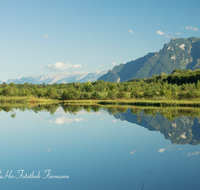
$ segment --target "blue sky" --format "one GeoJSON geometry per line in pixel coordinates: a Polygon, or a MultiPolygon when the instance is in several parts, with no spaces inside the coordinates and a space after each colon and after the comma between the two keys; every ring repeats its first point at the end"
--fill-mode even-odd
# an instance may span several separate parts
{"type": "Polygon", "coordinates": [[[92,0],[75,0],[71,1],[63,0],[17,0],[9,0],[5,1],[1,1],[0,12],[0,50],[1,54],[0,59],[1,68],[0,73],[0,80],[5,81],[10,78],[17,78],[22,76],[35,75],[54,73],[69,71],[90,71],[111,69],[115,65],[133,60],[145,55],[149,52],[155,52],[160,50],[164,44],[169,42],[171,38],[187,38],[193,36],[200,37],[200,30],[199,13],[200,1],[196,0],[186,1],[174,1],[176,0],[160,1],[155,0],[149,1],[145,0],[141,1],[127,0],[105,0],[98,1],[92,0]]]}

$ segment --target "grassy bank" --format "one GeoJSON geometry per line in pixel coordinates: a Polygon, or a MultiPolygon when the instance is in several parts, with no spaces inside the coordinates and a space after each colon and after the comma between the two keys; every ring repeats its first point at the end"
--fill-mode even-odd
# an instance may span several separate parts
{"type": "Polygon", "coordinates": [[[157,107],[200,107],[200,100],[199,98],[187,100],[186,99],[178,100],[163,100],[139,99],[125,99],[105,100],[100,99],[86,100],[63,100],[55,99],[39,98],[31,96],[21,97],[12,97],[0,96],[0,103],[42,103],[46,104],[51,103],[61,103],[61,102],[65,104],[79,104],[84,105],[82,104],[88,105],[86,104],[93,105],[120,105],[139,106],[143,106],[152,107],[150,106],[157,107]]]}
{"type": "Polygon", "coordinates": [[[139,106],[143,106],[164,107],[200,107],[200,101],[199,99],[185,100],[153,100],[135,99],[118,99],[114,100],[74,100],[62,101],[66,104],[90,104],[109,105],[126,105],[139,106]]]}
{"type": "Polygon", "coordinates": [[[27,97],[12,97],[0,96],[0,103],[59,103],[59,100],[48,99],[44,98],[38,98],[30,96],[31,97],[25,96],[27,97]]]}

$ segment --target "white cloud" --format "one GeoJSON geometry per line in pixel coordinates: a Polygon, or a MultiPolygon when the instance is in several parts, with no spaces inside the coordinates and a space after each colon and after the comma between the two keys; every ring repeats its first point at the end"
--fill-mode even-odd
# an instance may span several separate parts
{"type": "Polygon", "coordinates": [[[54,71],[62,71],[69,70],[69,69],[82,67],[82,65],[78,64],[73,65],[67,62],[66,63],[59,62],[51,64],[50,65],[49,63],[47,67],[44,67],[54,71]]]}
{"type": "Polygon", "coordinates": [[[167,38],[170,38],[170,36],[166,34],[165,34],[167,38]]]}
{"type": "Polygon", "coordinates": [[[135,33],[131,30],[127,31],[133,34],[135,33]]]}
{"type": "Polygon", "coordinates": [[[45,35],[44,38],[49,38],[49,36],[47,35],[45,35]]]}
{"type": "Polygon", "coordinates": [[[156,32],[156,33],[160,35],[166,34],[165,33],[159,30],[156,32]]]}
{"type": "Polygon", "coordinates": [[[132,154],[133,154],[137,151],[135,150],[131,152],[129,153],[132,154]]]}
{"type": "Polygon", "coordinates": [[[67,123],[68,124],[74,121],[78,122],[83,121],[83,118],[74,118],[67,116],[62,116],[58,117],[52,117],[54,118],[47,120],[50,122],[60,124],[67,123]]]}
{"type": "MultiPolygon", "coordinates": [[[[157,151],[160,153],[165,152],[163,151],[170,149],[168,148],[172,147],[172,145],[168,145],[166,148],[162,148],[157,151]]],[[[173,148],[171,151],[174,150],[173,148]]]]}
{"type": "Polygon", "coordinates": [[[114,65],[117,64],[115,63],[117,62],[114,62],[110,64],[114,65]]]}
{"type": "Polygon", "coordinates": [[[116,123],[118,121],[115,120],[111,120],[116,123]]]}
{"type": "Polygon", "coordinates": [[[182,35],[182,34],[178,32],[175,34],[181,35],[182,35]]]}
{"type": "Polygon", "coordinates": [[[104,65],[99,65],[101,67],[104,65]]]}
{"type": "Polygon", "coordinates": [[[193,27],[193,28],[194,31],[198,31],[199,29],[195,27],[193,27]]]}
{"type": "Polygon", "coordinates": [[[190,156],[195,156],[199,154],[200,154],[200,152],[196,151],[192,153],[189,152],[187,155],[190,156]]]}
{"type": "Polygon", "coordinates": [[[160,153],[161,153],[165,151],[167,149],[162,148],[157,151],[160,153]]]}
{"type": "Polygon", "coordinates": [[[180,29],[183,30],[183,28],[180,29]]]}
{"type": "Polygon", "coordinates": [[[75,68],[81,67],[83,66],[79,64],[75,64],[74,67],[75,68]]]}
{"type": "Polygon", "coordinates": [[[195,27],[192,27],[186,26],[186,30],[189,30],[198,31],[199,29],[195,27]]]}
{"type": "MultiPolygon", "coordinates": [[[[165,37],[170,38],[171,38],[168,34],[163,32],[160,30],[156,31],[156,33],[160,35],[165,35],[165,37]]],[[[175,36],[170,32],[169,32],[171,36],[175,36]]]]}
{"type": "Polygon", "coordinates": [[[83,120],[83,118],[74,118],[74,121],[79,122],[83,120]]]}

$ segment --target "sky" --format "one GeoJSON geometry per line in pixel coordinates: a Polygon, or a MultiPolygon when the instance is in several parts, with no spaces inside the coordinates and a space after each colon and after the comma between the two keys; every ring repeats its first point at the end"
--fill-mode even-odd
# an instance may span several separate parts
{"type": "Polygon", "coordinates": [[[0,63],[1,67],[0,72],[0,80],[5,81],[11,78],[18,78],[23,76],[49,74],[63,72],[106,70],[111,69],[116,65],[134,60],[143,56],[150,52],[156,52],[160,50],[166,42],[168,44],[171,38],[187,38],[193,36],[200,37],[200,29],[199,14],[200,0],[181,1],[173,0],[164,1],[152,0],[142,0],[138,1],[132,0],[71,0],[6,0],[7,1],[0,0],[0,63]]]}

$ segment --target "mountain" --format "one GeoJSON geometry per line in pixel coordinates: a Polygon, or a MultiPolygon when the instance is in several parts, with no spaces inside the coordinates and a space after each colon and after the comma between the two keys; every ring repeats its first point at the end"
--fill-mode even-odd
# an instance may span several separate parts
{"type": "Polygon", "coordinates": [[[148,78],[154,75],[160,74],[163,72],[167,74],[171,74],[173,70],[178,69],[184,70],[185,69],[189,69],[193,70],[200,69],[200,38],[193,37],[189,38],[173,38],[169,43],[165,44],[163,48],[159,52],[153,53],[149,53],[143,57],[129,62],[125,64],[120,64],[119,66],[115,66],[113,69],[108,71],[109,72],[102,76],[97,80],[101,80],[113,82],[119,82],[128,81],[135,78],[148,78]]]}
{"type": "Polygon", "coordinates": [[[52,74],[49,74],[37,76],[25,76],[20,78],[14,79],[10,79],[6,82],[7,84],[11,83],[22,84],[26,83],[26,82],[30,84],[43,84],[43,81],[45,84],[62,83],[67,83],[80,81],[79,82],[95,81],[101,76],[107,73],[107,71],[95,71],[93,72],[68,72],[52,74]]]}
{"type": "Polygon", "coordinates": [[[3,84],[3,81],[0,80],[0,84],[3,84]]]}

